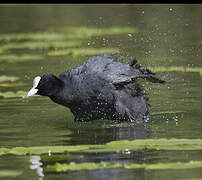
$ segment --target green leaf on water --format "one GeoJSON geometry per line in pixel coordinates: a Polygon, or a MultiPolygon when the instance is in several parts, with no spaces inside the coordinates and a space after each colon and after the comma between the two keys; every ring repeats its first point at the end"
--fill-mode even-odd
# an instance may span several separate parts
{"type": "Polygon", "coordinates": [[[1,82],[0,87],[13,87],[24,86],[25,84],[26,83],[18,82],[16,83],[2,83],[1,82]]]}
{"type": "Polygon", "coordinates": [[[80,45],[81,45],[81,41],[29,41],[25,42],[10,42],[3,45],[0,48],[1,51],[4,51],[12,49],[28,49],[32,50],[41,49],[52,49],[61,48],[74,47],[80,45]]]}
{"type": "Polygon", "coordinates": [[[167,67],[159,66],[161,67],[157,66],[159,67],[149,67],[147,68],[154,72],[170,72],[174,71],[179,72],[196,72],[200,73],[200,76],[202,76],[202,67],[191,67],[175,66],[167,67]]]}
{"type": "Polygon", "coordinates": [[[0,147],[0,151],[1,155],[5,154],[24,155],[31,153],[32,154],[46,154],[49,150],[53,153],[75,152],[95,153],[96,152],[102,153],[105,152],[124,152],[126,149],[132,151],[147,149],[154,150],[202,150],[202,139],[139,139],[137,140],[129,140],[113,141],[105,144],[99,145],[78,145],[72,146],[74,145],[68,146],[46,146],[24,147],[17,147],[9,149],[5,148],[1,149],[0,147]]]}
{"type": "Polygon", "coordinates": [[[13,91],[8,91],[6,92],[0,92],[0,97],[7,98],[11,98],[22,97],[26,95],[28,93],[24,91],[11,92],[13,91]]]}
{"type": "MultiPolygon", "coordinates": [[[[62,154],[46,155],[42,155],[40,156],[41,160],[43,163],[44,164],[49,163],[53,164],[55,162],[62,161],[66,161],[68,159],[74,159],[83,158],[83,156],[79,155],[71,155],[68,153],[66,154],[62,154]]],[[[50,150],[49,152],[51,153],[50,150]]]]}
{"type": "Polygon", "coordinates": [[[32,54],[34,55],[29,54],[17,55],[12,54],[10,55],[1,55],[0,58],[0,62],[6,62],[11,63],[20,62],[29,61],[40,60],[44,58],[42,55],[36,55],[32,54]]]}
{"type": "Polygon", "coordinates": [[[65,164],[57,163],[54,165],[47,165],[49,166],[45,167],[45,171],[52,172],[62,172],[71,171],[90,170],[108,169],[117,168],[133,169],[137,169],[154,170],[168,170],[185,169],[202,168],[202,161],[191,161],[187,162],[170,162],[166,163],[146,164],[122,164],[116,163],[118,164],[112,164],[108,162],[103,162],[97,163],[91,162],[85,163],[78,163],[72,162],[69,164],[65,164]]]}
{"type": "Polygon", "coordinates": [[[46,41],[57,40],[64,40],[67,36],[66,34],[62,33],[43,32],[39,32],[35,33],[29,32],[31,33],[21,33],[5,34],[1,34],[0,36],[0,40],[9,41],[7,42],[14,40],[39,40],[37,41],[42,40],[46,41]]]}
{"type": "Polygon", "coordinates": [[[3,155],[7,153],[8,150],[9,152],[9,149],[7,148],[1,147],[0,150],[0,155],[3,155]]]}
{"type": "Polygon", "coordinates": [[[15,178],[15,177],[20,175],[23,173],[20,171],[14,170],[10,170],[4,169],[6,170],[0,170],[0,177],[10,177],[15,178]]]}
{"type": "Polygon", "coordinates": [[[26,84],[22,82],[14,82],[20,79],[18,78],[20,77],[13,76],[9,76],[4,75],[0,76],[0,87],[14,87],[23,86],[26,84]]]}
{"type": "Polygon", "coordinates": [[[54,165],[48,165],[45,169],[46,171],[53,172],[59,172],[72,171],[89,170],[107,169],[114,168],[120,168],[123,166],[120,164],[112,164],[108,162],[92,163],[94,162],[76,163],[72,162],[69,164],[65,164],[57,163],[54,165]]]}
{"type": "Polygon", "coordinates": [[[112,35],[129,34],[133,34],[138,33],[138,29],[134,27],[130,27],[124,26],[126,27],[116,26],[102,28],[90,27],[83,26],[79,26],[77,27],[72,27],[64,28],[60,31],[64,32],[68,32],[68,36],[71,37],[71,36],[75,38],[89,38],[95,36],[112,35]]]}
{"type": "Polygon", "coordinates": [[[76,145],[78,146],[43,146],[27,147],[18,147],[12,148],[8,150],[6,148],[5,153],[8,154],[20,155],[33,154],[48,154],[48,152],[55,153],[73,152],[76,151],[83,150],[88,148],[88,144],[87,146],[80,145],[82,146],[76,145]]]}
{"type": "Polygon", "coordinates": [[[71,39],[77,39],[75,38],[84,39],[89,38],[95,36],[111,35],[128,34],[133,34],[138,33],[138,29],[134,27],[123,26],[115,26],[103,28],[89,27],[83,26],[80,26],[76,27],[69,27],[60,29],[56,29],[55,32],[38,32],[20,33],[0,34],[0,41],[7,41],[5,42],[14,41],[22,41],[26,40],[43,41],[55,41],[71,39]]]}
{"type": "Polygon", "coordinates": [[[47,54],[50,56],[62,56],[66,55],[79,56],[84,55],[82,56],[89,55],[97,55],[105,53],[118,53],[119,51],[118,49],[114,48],[72,48],[68,49],[65,49],[61,50],[51,51],[47,54]]]}
{"type": "Polygon", "coordinates": [[[10,81],[10,82],[14,82],[20,79],[18,78],[20,77],[12,76],[1,75],[0,78],[0,83],[10,81]]]}

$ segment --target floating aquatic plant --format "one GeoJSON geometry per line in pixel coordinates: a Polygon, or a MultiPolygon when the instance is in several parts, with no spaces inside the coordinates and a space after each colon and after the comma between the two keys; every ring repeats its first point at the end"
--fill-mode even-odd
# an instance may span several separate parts
{"type": "Polygon", "coordinates": [[[112,164],[108,162],[104,162],[96,163],[92,162],[78,163],[72,162],[69,164],[65,164],[57,163],[54,165],[48,165],[45,169],[46,171],[51,172],[62,172],[71,171],[90,170],[108,169],[117,168],[133,169],[137,169],[154,170],[168,170],[185,169],[202,168],[202,161],[191,161],[187,162],[170,162],[166,163],[146,164],[122,164],[116,163],[118,164],[112,164]]]}
{"type": "Polygon", "coordinates": [[[124,152],[126,148],[127,149],[131,151],[142,150],[142,149],[161,150],[202,150],[202,139],[140,139],[136,140],[131,140],[133,141],[128,140],[114,141],[101,145],[86,145],[64,146],[46,146],[24,147],[17,147],[9,149],[10,148],[0,148],[0,155],[7,154],[23,155],[30,154],[47,154],[49,150],[53,153],[75,152],[83,152],[88,153],[101,152],[99,153],[106,152],[124,152]]]}
{"type": "Polygon", "coordinates": [[[13,91],[8,91],[6,92],[0,92],[0,97],[5,98],[9,98],[20,97],[24,97],[22,96],[26,95],[27,92],[23,91],[11,92],[13,91]]]}
{"type": "Polygon", "coordinates": [[[196,72],[200,73],[201,77],[202,75],[202,67],[189,67],[177,66],[165,67],[161,66],[159,67],[148,67],[151,71],[158,72],[170,72],[174,71],[179,72],[196,72]]]}
{"type": "Polygon", "coordinates": [[[18,78],[20,77],[13,76],[9,76],[4,75],[0,76],[0,87],[12,87],[23,86],[26,84],[22,82],[14,82],[20,79],[18,78]]]}
{"type": "Polygon", "coordinates": [[[68,159],[74,159],[83,158],[83,156],[81,155],[70,155],[69,153],[65,154],[57,154],[51,155],[51,151],[49,151],[49,155],[42,155],[40,156],[41,160],[43,163],[43,164],[48,163],[52,163],[53,165],[53,162],[64,161],[66,161],[68,159]]]}
{"type": "Polygon", "coordinates": [[[29,49],[33,50],[38,49],[50,49],[61,48],[74,47],[80,45],[81,45],[81,41],[29,41],[25,42],[10,42],[5,44],[0,47],[0,51],[5,51],[11,49],[29,49]]]}
{"type": "Polygon", "coordinates": [[[18,82],[16,83],[0,83],[0,87],[13,87],[24,86],[25,84],[26,83],[18,82]]]}
{"type": "Polygon", "coordinates": [[[9,55],[1,55],[0,58],[0,62],[6,62],[10,63],[21,62],[28,61],[39,60],[43,59],[43,56],[41,55],[28,54],[18,55],[11,54],[9,55]]]}
{"type": "Polygon", "coordinates": [[[123,166],[120,164],[112,164],[108,162],[92,163],[94,162],[77,163],[72,162],[69,164],[65,164],[57,163],[54,165],[48,165],[45,169],[46,171],[57,172],[73,171],[88,170],[94,170],[103,169],[116,168],[120,168],[123,166]]]}
{"type": "Polygon", "coordinates": [[[14,170],[10,170],[4,169],[6,170],[0,170],[0,177],[5,177],[3,178],[7,177],[11,177],[15,178],[15,177],[20,175],[23,173],[20,171],[14,170]]]}
{"type": "Polygon", "coordinates": [[[21,33],[1,34],[0,37],[1,42],[3,40],[7,42],[15,40],[19,41],[20,40],[29,40],[42,41],[40,40],[47,41],[61,40],[70,39],[82,38],[85,39],[93,36],[112,35],[125,34],[129,34],[138,33],[138,29],[134,27],[126,27],[116,26],[103,28],[89,27],[81,26],[77,26],[79,27],[71,27],[60,29],[56,29],[57,32],[37,32],[21,33]]]}
{"type": "Polygon", "coordinates": [[[68,36],[70,37],[73,36],[75,38],[89,38],[95,36],[112,35],[127,34],[131,34],[138,33],[138,29],[134,27],[130,27],[124,26],[126,27],[116,26],[102,28],[90,27],[83,26],[79,26],[77,27],[72,27],[64,28],[63,27],[62,32],[68,32],[68,36]]]}
{"type": "Polygon", "coordinates": [[[105,53],[115,53],[119,52],[119,50],[115,48],[71,48],[69,49],[65,49],[61,50],[51,51],[47,54],[50,56],[59,56],[70,55],[74,56],[87,55],[97,55],[105,53]]]}
{"type": "Polygon", "coordinates": [[[18,78],[20,77],[13,76],[1,75],[0,78],[0,83],[10,81],[10,82],[14,82],[20,79],[18,78]]]}
{"type": "Polygon", "coordinates": [[[4,40],[4,41],[8,42],[12,40],[42,40],[46,41],[49,40],[47,41],[56,40],[63,40],[68,37],[67,36],[67,35],[63,33],[59,33],[45,32],[39,32],[35,33],[29,32],[31,33],[21,33],[5,34],[1,34],[0,36],[0,40],[4,40]]]}

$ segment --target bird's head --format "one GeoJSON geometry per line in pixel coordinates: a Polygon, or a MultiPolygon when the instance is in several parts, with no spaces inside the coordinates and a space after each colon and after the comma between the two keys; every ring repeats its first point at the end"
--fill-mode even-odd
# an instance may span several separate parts
{"type": "Polygon", "coordinates": [[[62,85],[62,81],[58,78],[52,74],[46,74],[40,77],[40,76],[35,77],[33,81],[33,86],[27,94],[27,98],[28,97],[35,95],[35,94],[45,96],[50,96],[55,94],[62,85]]]}

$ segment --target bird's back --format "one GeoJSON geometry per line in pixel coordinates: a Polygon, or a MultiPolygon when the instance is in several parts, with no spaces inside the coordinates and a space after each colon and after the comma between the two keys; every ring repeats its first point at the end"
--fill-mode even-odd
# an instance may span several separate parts
{"type": "Polygon", "coordinates": [[[104,91],[104,87],[108,89],[109,92],[111,88],[112,88],[110,84],[107,82],[106,77],[104,73],[106,65],[112,63],[116,60],[109,55],[104,55],[100,56],[96,56],[88,60],[89,61],[85,64],[74,68],[60,74],[59,77],[65,83],[67,88],[70,87],[71,92],[74,96],[72,100],[74,102],[78,101],[79,103],[88,102],[89,99],[94,97],[98,97],[101,92],[104,91]]]}
{"type": "Polygon", "coordinates": [[[90,75],[98,77],[104,79],[110,83],[114,83],[116,82],[130,80],[132,76],[134,78],[141,76],[142,75],[143,75],[142,71],[138,68],[134,68],[132,67],[128,64],[124,64],[116,60],[118,59],[111,55],[105,54],[104,54],[100,56],[95,56],[89,59],[86,64],[77,67],[69,70],[61,74],[60,77],[67,80],[79,81],[83,80],[83,78],[90,75]]]}
{"type": "Polygon", "coordinates": [[[99,118],[107,118],[123,120],[130,121],[141,121],[144,116],[148,114],[149,105],[140,86],[133,79],[139,78],[143,78],[152,82],[159,82],[161,83],[164,82],[155,77],[153,77],[154,73],[146,69],[141,69],[141,67],[137,64],[135,60],[130,62],[129,64],[125,64],[118,62],[116,58],[110,55],[105,54],[100,56],[96,56],[89,59],[86,64],[77,67],[60,74],[59,78],[66,84],[63,97],[67,96],[66,101],[70,101],[73,102],[67,105],[71,110],[75,116],[75,120],[91,120],[99,118]]]}

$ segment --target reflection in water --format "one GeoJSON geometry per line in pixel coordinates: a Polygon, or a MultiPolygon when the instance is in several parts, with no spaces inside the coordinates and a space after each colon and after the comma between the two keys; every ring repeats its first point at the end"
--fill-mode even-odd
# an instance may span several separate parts
{"type": "Polygon", "coordinates": [[[41,167],[42,165],[43,164],[39,161],[41,160],[40,156],[34,155],[35,156],[31,156],[30,161],[31,165],[30,163],[30,169],[35,170],[36,170],[37,174],[39,178],[39,180],[42,180],[44,176],[43,172],[43,168],[41,167]]]}
{"type": "MultiPolygon", "coordinates": [[[[130,57],[136,57],[144,67],[163,67],[167,68],[174,67],[197,68],[201,69],[201,53],[202,35],[201,31],[202,23],[202,8],[200,4],[195,5],[173,4],[137,4],[132,5],[60,5],[56,6],[50,5],[45,6],[37,5],[6,5],[0,6],[0,17],[1,23],[0,34],[12,34],[16,37],[16,33],[38,33],[45,37],[46,33],[50,31],[59,36],[65,29],[73,26],[80,27],[109,28],[113,26],[127,26],[139,29],[137,34],[129,32],[125,34],[111,36],[103,35],[99,37],[90,38],[86,37],[79,48],[119,48],[123,55],[128,57],[122,61],[127,62],[130,57]]],[[[169,72],[165,70],[156,74],[169,82],[164,86],[146,84],[151,105],[151,112],[173,111],[173,110],[185,112],[183,117],[179,115],[175,116],[161,114],[157,116],[150,117],[150,121],[146,126],[142,125],[98,123],[96,122],[79,125],[73,122],[73,117],[66,109],[52,104],[49,99],[32,98],[32,103],[24,103],[20,98],[6,99],[0,99],[1,120],[0,139],[2,147],[58,145],[100,144],[115,140],[154,138],[202,138],[202,123],[201,119],[202,109],[202,84],[200,72],[186,72],[182,70],[175,72],[169,72]]],[[[1,88],[1,92],[10,91],[15,92],[19,90],[27,91],[32,78],[39,74],[51,72],[57,74],[84,62],[88,58],[80,57],[75,59],[71,56],[47,57],[47,51],[40,48],[35,50],[23,49],[13,49],[9,51],[2,50],[2,46],[14,43],[18,46],[23,45],[24,41],[14,41],[7,35],[5,39],[0,42],[1,46],[0,51],[1,56],[9,55],[8,58],[15,58],[25,54],[43,56],[43,60],[7,63],[2,61],[0,65],[0,75],[20,77],[19,81],[27,85],[17,87],[1,88]]],[[[47,179],[74,179],[78,180],[111,179],[127,180],[138,179],[156,179],[160,180],[177,179],[201,179],[201,169],[178,171],[154,171],[113,169],[115,170],[84,171],[58,174],[54,173],[48,175],[47,179]]],[[[138,161],[138,163],[151,163],[142,160],[148,158],[144,152],[132,152],[126,149],[124,153],[85,155],[83,161],[99,162],[104,160],[116,163],[131,163],[138,161]]],[[[10,168],[20,164],[19,169],[24,171],[27,161],[20,157],[16,161],[14,156],[5,156],[1,160],[9,158],[1,164],[0,171],[5,168],[10,168]]],[[[160,156],[158,151],[149,158],[159,162],[168,161],[178,161],[181,153],[169,152],[168,156],[164,150],[160,156]]],[[[36,171],[40,179],[45,179],[43,172],[40,156],[31,156],[29,169],[36,171]]],[[[189,151],[180,156],[180,160],[196,160],[201,159],[201,150],[193,154],[189,151]]],[[[23,180],[30,176],[30,171],[25,171],[26,177],[17,178],[23,180]]],[[[52,46],[50,50],[55,50],[52,46]]]]}
{"type": "Polygon", "coordinates": [[[67,141],[63,141],[63,144],[70,144],[74,145],[81,144],[101,144],[106,143],[111,141],[122,140],[147,139],[150,135],[149,129],[149,125],[145,124],[122,123],[118,123],[102,124],[94,122],[90,123],[74,123],[68,125],[68,129],[70,129],[72,133],[70,136],[69,134],[70,140],[67,141]]]}
{"type": "MultiPolygon", "coordinates": [[[[89,162],[94,162],[99,163],[103,161],[105,161],[109,162],[113,164],[123,164],[125,165],[133,163],[143,163],[147,162],[148,163],[143,157],[145,157],[145,153],[143,149],[143,151],[130,151],[129,149],[125,149],[125,151],[118,153],[89,153],[83,154],[83,157],[81,158],[74,159],[73,163],[74,162],[78,163],[89,162]]],[[[102,170],[88,171],[90,170],[84,171],[85,170],[80,171],[76,170],[75,171],[71,171],[67,174],[73,175],[73,177],[75,173],[77,173],[81,175],[84,173],[91,175],[82,178],[87,179],[104,179],[104,177],[113,177],[109,179],[118,179],[116,180],[122,179],[122,176],[119,176],[123,173],[121,169],[110,169],[112,170],[104,169],[106,170],[102,170]]],[[[34,155],[30,156],[30,166],[29,166],[31,170],[36,170],[37,175],[39,180],[44,180],[42,179],[50,173],[44,174],[43,171],[43,166],[42,168],[43,163],[41,161],[41,157],[38,155],[34,155]]],[[[57,162],[61,163],[65,163],[69,164],[71,161],[68,160],[68,158],[64,160],[58,160],[57,162]]],[[[47,156],[52,156],[49,151],[47,156]]],[[[46,167],[48,164],[48,162],[46,162],[46,167]]],[[[64,174],[66,173],[65,171],[64,174]]]]}
{"type": "Polygon", "coordinates": [[[141,139],[145,139],[149,137],[149,133],[148,126],[144,125],[139,125],[141,126],[130,127],[118,128],[116,132],[116,139],[114,140],[122,140],[126,139],[128,140],[141,139]]]}

